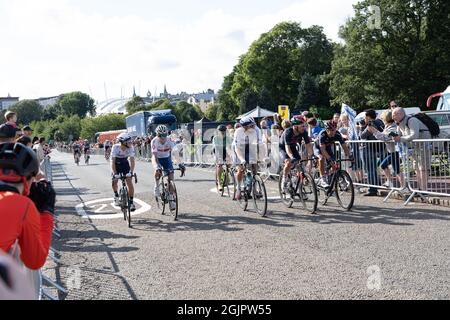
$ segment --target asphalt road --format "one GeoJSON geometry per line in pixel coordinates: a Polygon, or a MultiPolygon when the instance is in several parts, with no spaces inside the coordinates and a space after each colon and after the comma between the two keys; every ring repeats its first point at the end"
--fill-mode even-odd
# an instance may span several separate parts
{"type": "Polygon", "coordinates": [[[180,220],[176,223],[169,217],[160,214],[153,199],[153,172],[150,163],[138,162],[136,171],[139,176],[136,195],[144,212],[133,217],[133,229],[129,229],[116,209],[111,206],[112,196],[109,164],[100,156],[94,156],[91,165],[76,167],[70,155],[56,152],[52,156],[55,186],[58,194],[59,225],[63,238],[54,242],[62,254],[62,267],[49,265],[45,272],[57,277],[70,289],[64,299],[149,299],[153,300],[216,299],[222,300],[245,299],[450,299],[450,215],[448,208],[436,207],[424,204],[413,204],[406,208],[398,200],[391,200],[386,204],[379,198],[364,198],[358,195],[353,212],[345,212],[333,201],[313,216],[296,209],[286,209],[276,198],[276,185],[269,182],[270,200],[268,217],[262,219],[254,212],[244,212],[228,198],[221,198],[210,190],[214,188],[214,173],[205,169],[189,169],[186,177],[177,181],[180,204],[180,220]],[[87,213],[90,218],[82,217],[78,213],[87,213]]]}

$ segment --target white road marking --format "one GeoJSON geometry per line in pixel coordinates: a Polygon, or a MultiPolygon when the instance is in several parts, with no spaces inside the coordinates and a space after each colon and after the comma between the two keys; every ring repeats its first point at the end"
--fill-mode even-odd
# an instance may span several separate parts
{"type": "MultiPolygon", "coordinates": [[[[79,216],[86,219],[100,220],[119,219],[119,218],[123,219],[123,214],[120,208],[115,206],[113,198],[106,198],[87,202],[77,205],[75,208],[79,216]],[[105,214],[89,214],[84,208],[95,208],[99,206],[101,207],[93,212],[98,213],[102,212],[105,214]],[[109,206],[110,206],[115,210],[111,212],[110,210],[111,214],[107,214],[103,210],[109,206]],[[118,213],[113,213],[118,211],[118,213]]],[[[134,199],[134,202],[140,206],[140,207],[136,212],[132,213],[132,216],[135,216],[143,214],[148,211],[153,207],[140,199],[134,199]]]]}

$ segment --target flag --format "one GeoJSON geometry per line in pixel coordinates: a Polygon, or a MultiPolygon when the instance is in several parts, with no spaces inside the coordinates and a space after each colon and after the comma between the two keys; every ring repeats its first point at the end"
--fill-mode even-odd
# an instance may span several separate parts
{"type": "Polygon", "coordinates": [[[358,140],[358,136],[356,128],[356,121],[355,119],[357,115],[356,111],[349,106],[345,104],[342,104],[341,114],[345,114],[348,116],[349,120],[349,125],[350,129],[349,136],[350,140],[358,140]]]}

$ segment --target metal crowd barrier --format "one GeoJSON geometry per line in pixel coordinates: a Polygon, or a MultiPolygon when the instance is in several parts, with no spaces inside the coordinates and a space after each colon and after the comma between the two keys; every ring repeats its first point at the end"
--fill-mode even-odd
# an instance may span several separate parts
{"type": "MultiPolygon", "coordinates": [[[[53,300],[60,300],[51,294],[44,286],[45,283],[47,286],[55,288],[59,293],[67,294],[67,290],[59,284],[43,274],[41,270],[35,271],[29,270],[30,277],[35,287],[37,297],[40,301],[43,297],[53,300]]],[[[49,157],[45,157],[43,161],[43,167],[45,176],[47,181],[53,182],[52,165],[49,157]]],[[[51,246],[49,250],[48,258],[58,265],[61,265],[61,253],[53,247],[51,246]]],[[[58,226],[58,214],[59,213],[55,212],[54,217],[54,225],[53,236],[60,239],[62,235],[58,226]]]]}

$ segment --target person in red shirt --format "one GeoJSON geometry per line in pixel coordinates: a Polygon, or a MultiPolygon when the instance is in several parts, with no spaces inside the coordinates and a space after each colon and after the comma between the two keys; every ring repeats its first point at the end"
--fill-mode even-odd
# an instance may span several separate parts
{"type": "Polygon", "coordinates": [[[55,191],[49,182],[45,181],[33,183],[33,179],[39,173],[39,164],[35,152],[31,149],[19,143],[2,143],[0,147],[0,249],[6,253],[10,252],[17,242],[20,248],[21,260],[28,269],[39,270],[46,262],[51,242],[53,227],[53,218],[55,203],[55,191]]]}

